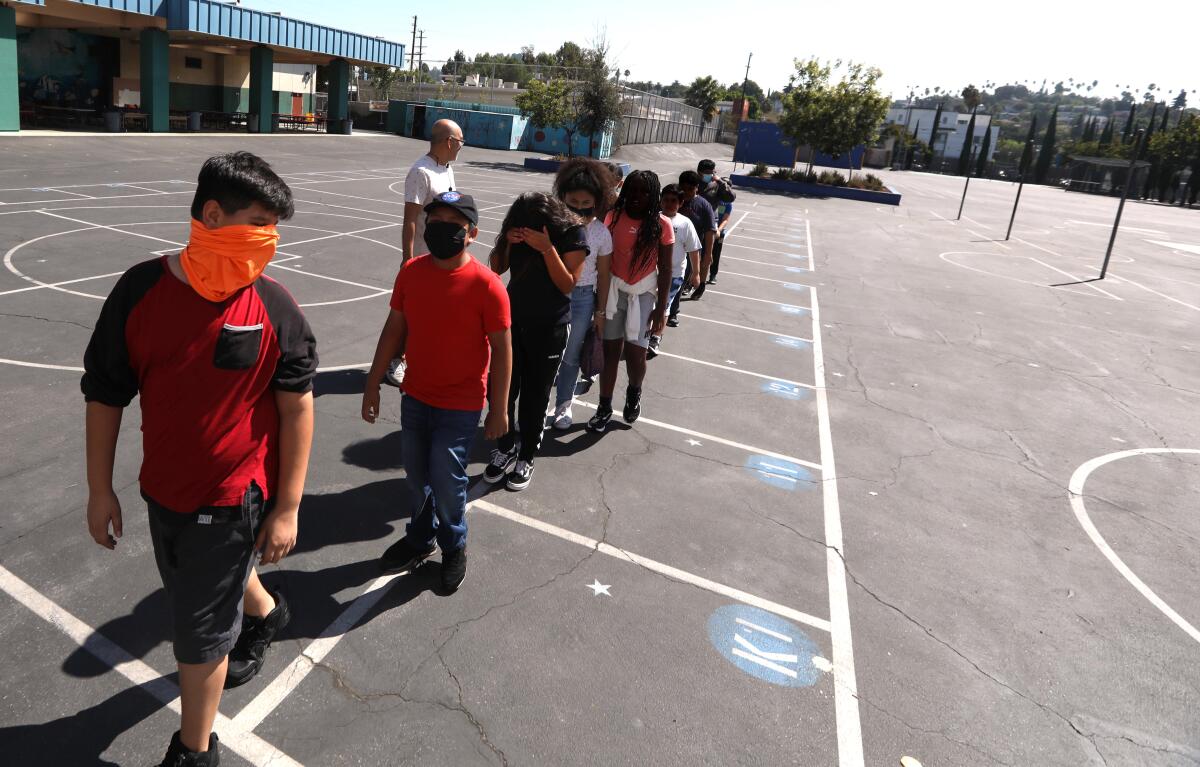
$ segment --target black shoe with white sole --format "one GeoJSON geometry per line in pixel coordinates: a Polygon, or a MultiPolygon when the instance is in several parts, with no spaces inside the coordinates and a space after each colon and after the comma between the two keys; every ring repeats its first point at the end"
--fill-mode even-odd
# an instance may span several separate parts
{"type": "Polygon", "coordinates": [[[408,571],[412,571],[435,552],[436,547],[432,545],[428,547],[416,545],[406,535],[388,548],[379,560],[380,569],[385,573],[396,573],[408,571]]]}
{"type": "Polygon", "coordinates": [[[244,616],[242,628],[236,643],[229,654],[224,688],[229,689],[242,685],[254,678],[262,667],[267,649],[279,633],[290,621],[290,610],[281,593],[277,591],[271,593],[276,605],[265,617],[244,616]]]}
{"type": "Polygon", "coordinates": [[[632,424],[639,418],[641,411],[640,400],[641,392],[640,388],[636,389],[629,387],[627,389],[625,406],[623,410],[623,417],[626,423],[632,424]]]}
{"type": "Polygon", "coordinates": [[[611,407],[607,407],[601,406],[588,422],[587,427],[588,430],[595,433],[603,433],[606,429],[609,422],[613,416],[613,411],[611,407]]]}
{"type": "Polygon", "coordinates": [[[484,481],[490,484],[497,484],[506,478],[509,468],[516,459],[519,447],[515,443],[511,450],[506,452],[498,449],[493,450],[491,460],[484,472],[484,481]]]}
{"type": "Polygon", "coordinates": [[[533,461],[518,460],[513,471],[508,474],[506,486],[510,491],[520,491],[525,489],[530,483],[533,471],[533,461]]]}
{"type": "Polygon", "coordinates": [[[441,575],[443,589],[449,593],[453,593],[461,586],[465,579],[467,562],[466,548],[464,547],[455,551],[443,552],[441,575]]]}

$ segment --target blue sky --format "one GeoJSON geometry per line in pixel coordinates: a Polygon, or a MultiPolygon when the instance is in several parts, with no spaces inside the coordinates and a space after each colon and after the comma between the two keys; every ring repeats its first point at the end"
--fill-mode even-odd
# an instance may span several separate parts
{"type": "MultiPolygon", "coordinates": [[[[1200,13],[1195,0],[1175,0],[1129,7],[1130,39],[1117,39],[1119,17],[1096,2],[1081,10],[1076,4],[1052,0],[1010,0],[1006,2],[904,3],[863,0],[853,3],[804,0],[696,0],[661,4],[650,0],[607,0],[595,3],[542,3],[508,4],[471,0],[417,5],[384,0],[243,0],[242,5],[409,44],[414,12],[426,34],[426,60],[442,60],[461,48],[469,57],[479,52],[518,52],[523,45],[554,51],[566,38],[584,44],[606,31],[615,60],[635,80],[688,82],[707,73],[727,84],[742,79],[748,53],[754,52],[750,76],[766,89],[785,86],[794,58],[856,59],[883,69],[883,89],[899,97],[912,86],[960,89],[968,83],[1057,80],[1101,81],[1096,93],[1115,96],[1127,85],[1140,96],[1151,81],[1172,91],[1200,89],[1200,71],[1188,55],[1200,13]],[[1169,29],[1182,30],[1173,40],[1169,29]]],[[[1190,106],[1200,106],[1199,93],[1189,97],[1190,106]]]]}

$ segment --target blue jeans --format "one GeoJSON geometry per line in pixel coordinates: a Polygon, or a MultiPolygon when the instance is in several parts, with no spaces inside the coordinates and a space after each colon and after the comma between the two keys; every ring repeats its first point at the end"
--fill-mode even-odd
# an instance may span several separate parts
{"type": "Polygon", "coordinates": [[[560,406],[571,401],[574,395],[580,367],[582,345],[588,328],[591,324],[596,298],[594,285],[576,286],[571,295],[570,332],[558,374],[556,405],[560,406]]]}
{"type": "Polygon", "coordinates": [[[669,309],[669,317],[673,318],[678,316],[680,308],[680,303],[679,298],[684,281],[684,277],[674,277],[671,281],[668,305],[669,309]]]}
{"type": "Polygon", "coordinates": [[[406,534],[414,545],[428,547],[436,540],[443,552],[460,550],[466,543],[467,525],[465,516],[468,480],[467,469],[469,453],[479,422],[481,411],[461,411],[433,407],[409,395],[404,395],[401,408],[402,454],[408,482],[417,496],[418,509],[407,524],[406,534]]]}

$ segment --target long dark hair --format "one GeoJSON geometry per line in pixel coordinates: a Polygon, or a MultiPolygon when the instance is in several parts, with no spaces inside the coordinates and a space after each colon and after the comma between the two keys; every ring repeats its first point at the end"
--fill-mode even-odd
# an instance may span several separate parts
{"type": "Polygon", "coordinates": [[[647,170],[638,170],[629,174],[613,207],[611,221],[609,225],[610,232],[614,230],[621,215],[625,210],[630,189],[643,184],[651,201],[645,216],[640,225],[634,248],[635,248],[631,264],[633,273],[637,273],[658,258],[658,248],[662,233],[661,215],[661,185],[657,174],[647,170]]]}
{"type": "Polygon", "coordinates": [[[581,219],[575,214],[558,198],[539,192],[527,192],[520,195],[511,205],[504,219],[499,233],[496,238],[492,254],[502,253],[507,246],[507,235],[510,230],[518,228],[546,229],[552,240],[558,238],[571,227],[583,225],[581,219]]]}
{"type": "Polygon", "coordinates": [[[556,175],[554,183],[554,195],[560,199],[564,199],[567,193],[581,191],[590,194],[595,200],[595,217],[601,220],[608,209],[616,179],[605,165],[597,160],[586,158],[575,158],[563,164],[556,175]]]}

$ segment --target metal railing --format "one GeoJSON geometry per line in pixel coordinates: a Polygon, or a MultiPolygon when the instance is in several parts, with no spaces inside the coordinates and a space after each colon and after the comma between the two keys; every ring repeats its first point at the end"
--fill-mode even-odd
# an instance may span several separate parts
{"type": "Polygon", "coordinates": [[[621,86],[622,122],[616,137],[618,144],[685,143],[716,142],[720,132],[719,123],[710,125],[705,122],[701,110],[677,100],[621,86]]]}

